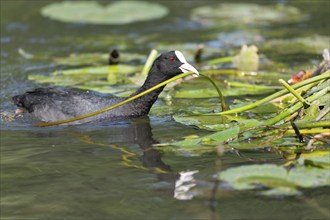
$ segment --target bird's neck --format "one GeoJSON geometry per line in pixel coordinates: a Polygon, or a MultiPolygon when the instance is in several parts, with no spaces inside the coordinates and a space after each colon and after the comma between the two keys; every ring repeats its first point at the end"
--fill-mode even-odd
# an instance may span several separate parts
{"type": "MultiPolygon", "coordinates": [[[[150,109],[157,99],[159,95],[163,90],[165,86],[163,86],[149,93],[144,95],[139,98],[135,99],[132,103],[142,114],[148,114],[150,110],[150,109]]],[[[132,97],[145,91],[153,87],[166,80],[167,79],[163,79],[157,78],[158,79],[153,79],[153,75],[148,75],[147,80],[146,78],[145,82],[137,91],[130,95],[130,97],[132,97]]]]}

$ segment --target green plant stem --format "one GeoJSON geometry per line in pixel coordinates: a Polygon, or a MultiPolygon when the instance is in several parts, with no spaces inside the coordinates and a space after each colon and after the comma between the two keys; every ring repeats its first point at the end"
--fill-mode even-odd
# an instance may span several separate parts
{"type": "MultiPolygon", "coordinates": [[[[304,105],[300,102],[298,102],[298,103],[283,112],[277,116],[273,118],[267,120],[262,124],[265,125],[273,125],[292,114],[301,108],[304,105]]],[[[316,93],[307,98],[307,101],[310,102],[316,100],[326,94],[330,89],[330,87],[327,87],[316,93]]]]}
{"type": "MultiPolygon", "coordinates": [[[[296,125],[299,129],[312,128],[324,127],[325,128],[330,128],[330,121],[316,121],[312,122],[297,122],[295,123],[296,125]]],[[[280,126],[282,127],[291,127],[290,125],[284,124],[282,125],[280,126]]]]}
{"type": "MultiPolygon", "coordinates": [[[[302,134],[314,134],[325,133],[329,133],[330,131],[329,129],[302,129],[298,131],[302,134]]],[[[290,129],[286,131],[287,134],[291,134],[296,132],[292,129],[290,129]]]]}
{"type": "Polygon", "coordinates": [[[310,105],[310,103],[309,103],[299,94],[289,85],[282,79],[279,79],[279,82],[290,92],[303,104],[304,108],[308,108],[310,105]]]}
{"type": "Polygon", "coordinates": [[[213,80],[209,77],[203,74],[199,74],[202,76],[206,79],[214,86],[218,93],[221,103],[221,111],[224,111],[229,110],[225,102],[224,95],[223,97],[222,93],[218,87],[213,80]]]}
{"type": "MultiPolygon", "coordinates": [[[[223,115],[236,113],[241,112],[254,108],[272,100],[285,94],[288,92],[287,89],[283,89],[263,99],[257,101],[251,104],[234,109],[232,109],[227,111],[211,114],[214,115],[223,115]]],[[[303,81],[296,84],[291,87],[294,89],[296,89],[312,83],[327,79],[329,79],[330,77],[330,72],[328,69],[328,71],[320,75],[303,81]]]]}
{"type": "Polygon", "coordinates": [[[154,49],[152,49],[149,55],[145,64],[141,73],[143,75],[147,76],[150,70],[152,65],[158,54],[158,51],[154,49]]]}
{"type": "Polygon", "coordinates": [[[180,78],[186,77],[186,76],[194,74],[195,73],[190,72],[186,72],[171,78],[171,79],[165,81],[145,91],[127,99],[121,102],[103,109],[93,112],[83,115],[77,117],[64,120],[46,123],[41,123],[33,125],[39,127],[44,127],[58,125],[80,120],[103,113],[107,111],[109,111],[118,107],[134,100],[154,90],[164,86],[169,83],[174,81],[180,78]]]}

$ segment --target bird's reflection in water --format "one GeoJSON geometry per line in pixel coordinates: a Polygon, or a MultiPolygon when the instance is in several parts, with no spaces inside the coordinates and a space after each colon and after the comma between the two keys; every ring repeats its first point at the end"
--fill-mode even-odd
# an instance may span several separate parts
{"type": "MultiPolygon", "coordinates": [[[[170,186],[169,190],[173,197],[180,200],[185,200],[192,199],[193,195],[190,191],[196,184],[193,175],[199,171],[177,172],[173,172],[170,165],[164,163],[162,160],[163,153],[152,146],[158,142],[153,137],[149,116],[142,117],[128,120],[124,122],[123,126],[118,125],[108,129],[102,129],[102,135],[109,137],[109,139],[101,142],[95,140],[90,136],[85,133],[75,134],[83,142],[99,146],[108,146],[119,149],[124,153],[123,160],[123,164],[129,166],[133,166],[127,162],[134,157],[138,156],[134,153],[130,152],[126,149],[122,147],[118,147],[118,145],[128,145],[135,144],[139,146],[142,154],[139,159],[143,168],[155,174],[160,182],[166,182],[170,186]],[[108,135],[103,132],[112,132],[108,135]]],[[[135,165],[132,167],[139,167],[139,165],[135,165]]]]}

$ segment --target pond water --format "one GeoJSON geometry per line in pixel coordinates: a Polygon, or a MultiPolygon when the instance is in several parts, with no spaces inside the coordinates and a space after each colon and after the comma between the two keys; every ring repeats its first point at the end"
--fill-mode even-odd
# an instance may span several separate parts
{"type": "MultiPolygon", "coordinates": [[[[164,96],[156,102],[149,117],[130,120],[85,124],[78,126],[61,126],[46,128],[33,127],[34,120],[30,118],[20,118],[13,121],[1,118],[1,219],[329,219],[330,194],[329,187],[300,189],[300,195],[268,197],[263,196],[256,190],[236,191],[226,184],[217,180],[215,176],[221,170],[241,165],[267,163],[282,164],[287,161],[277,152],[256,146],[252,149],[239,151],[227,148],[223,154],[219,153],[220,146],[213,146],[213,150],[195,153],[186,152],[177,148],[167,149],[165,144],[180,140],[185,136],[207,134],[211,132],[178,123],[172,117],[175,113],[218,108],[218,100],[213,98],[189,99],[172,98],[170,103],[164,96]]],[[[217,5],[216,1],[156,1],[169,8],[170,14],[161,19],[122,25],[95,25],[64,23],[40,16],[40,8],[55,1],[16,1],[1,0],[1,31],[0,112],[9,113],[16,109],[11,102],[10,96],[45,85],[26,79],[31,74],[47,75],[56,70],[73,68],[66,65],[59,65],[54,62],[54,57],[66,57],[73,53],[90,53],[95,52],[106,53],[114,47],[129,53],[148,54],[151,49],[170,50],[175,49],[173,45],[186,45],[181,51],[185,53],[196,45],[202,43],[220,51],[226,51],[246,43],[252,44],[261,40],[282,39],[315,36],[329,36],[329,4],[327,0],[307,1],[272,1],[271,6],[278,3],[297,7],[307,17],[298,22],[239,26],[221,25],[214,27],[206,26],[190,18],[192,9],[206,5],[217,5]],[[34,59],[28,59],[17,52],[19,48],[33,55],[34,59]]],[[[301,66],[317,64],[322,51],[313,53],[309,52],[291,53],[284,57],[275,50],[264,48],[269,58],[278,61],[281,65],[268,68],[276,72],[281,72],[286,79],[291,78],[283,72],[293,73],[301,66]]],[[[267,85],[276,85],[277,77],[267,81],[267,85]]],[[[247,97],[227,97],[227,102],[232,103],[234,99],[247,97]]]]}

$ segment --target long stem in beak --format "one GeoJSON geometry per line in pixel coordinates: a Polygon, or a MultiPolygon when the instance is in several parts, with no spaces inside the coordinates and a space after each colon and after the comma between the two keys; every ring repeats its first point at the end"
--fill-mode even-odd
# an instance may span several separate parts
{"type": "Polygon", "coordinates": [[[186,62],[187,63],[183,63],[179,68],[183,73],[189,72],[193,72],[194,73],[193,76],[198,77],[199,75],[199,73],[193,66],[186,62]]]}
{"type": "Polygon", "coordinates": [[[193,76],[197,77],[199,76],[199,72],[191,65],[187,62],[185,58],[181,52],[177,50],[175,50],[175,54],[179,60],[182,64],[179,68],[183,73],[189,72],[193,72],[194,73],[193,76]]]}
{"type": "Polygon", "coordinates": [[[158,84],[155,86],[151,88],[132,97],[128,98],[123,101],[112,106],[107,107],[103,109],[93,112],[83,115],[77,117],[59,121],[44,123],[34,124],[34,126],[39,127],[44,127],[58,125],[67,123],[79,120],[93,116],[113,109],[132,101],[154,90],[164,86],[169,83],[181,78],[185,77],[192,74],[191,73],[190,71],[186,71],[186,72],[179,75],[173,77],[163,82],[158,84]]]}

